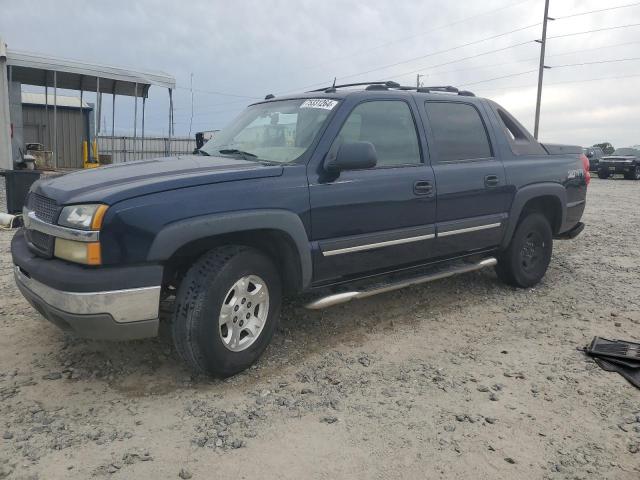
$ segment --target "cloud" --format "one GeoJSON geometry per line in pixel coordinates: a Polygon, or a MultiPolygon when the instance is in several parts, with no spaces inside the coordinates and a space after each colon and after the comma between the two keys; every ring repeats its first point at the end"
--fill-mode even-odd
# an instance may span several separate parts
{"type": "MultiPolygon", "coordinates": [[[[481,2],[440,2],[433,0],[288,1],[280,0],[229,1],[194,0],[186,3],[154,0],[95,2],[73,0],[8,2],[3,1],[0,28],[11,48],[143,69],[167,71],[175,76],[180,87],[176,94],[176,131],[186,135],[190,119],[189,77],[194,74],[195,99],[193,131],[224,127],[250,100],[202,92],[208,90],[261,98],[268,93],[292,92],[331,81],[334,76],[350,81],[391,79],[414,85],[417,72],[424,74],[424,83],[459,85],[480,82],[468,88],[495,99],[532,129],[537,73],[524,74],[498,80],[491,79],[537,69],[539,45],[533,41],[541,35],[539,26],[442,53],[434,53],[541,22],[543,0],[488,0],[481,2]],[[480,54],[523,42],[527,44],[486,55],[480,54]]],[[[636,57],[640,40],[640,28],[634,27],[548,40],[547,64],[555,68],[546,71],[540,137],[548,141],[588,144],[606,140],[618,145],[639,144],[640,109],[630,107],[640,104],[639,78],[560,84],[566,82],[640,74],[640,61],[568,67],[559,67],[565,64],[636,57]]],[[[564,16],[611,6],[595,0],[552,3],[549,36],[640,22],[640,6],[560,19],[564,16]]],[[[153,88],[147,106],[147,131],[167,133],[167,93],[153,88]]],[[[118,99],[117,130],[132,129],[132,99],[118,99]]],[[[110,125],[110,100],[102,108],[110,125]]]]}

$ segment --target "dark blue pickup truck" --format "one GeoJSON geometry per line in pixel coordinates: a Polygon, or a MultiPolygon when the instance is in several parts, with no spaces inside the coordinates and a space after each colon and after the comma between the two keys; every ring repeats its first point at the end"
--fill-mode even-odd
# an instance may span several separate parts
{"type": "Polygon", "coordinates": [[[177,351],[195,370],[219,376],[229,376],[249,367],[265,349],[276,327],[283,295],[307,293],[309,308],[323,308],[411,285],[492,266],[501,280],[517,287],[532,287],[543,278],[551,258],[552,240],[579,235],[589,179],[588,162],[580,147],[540,144],[502,106],[451,87],[408,88],[389,81],[364,84],[340,86],[279,98],[271,96],[248,107],[235,121],[201,149],[198,154],[141,161],[74,173],[33,184],[23,213],[24,228],[13,237],[12,250],[17,285],[32,305],[51,322],[84,337],[118,340],[148,337],[158,334],[160,299],[176,296],[171,329],[177,351]]]}

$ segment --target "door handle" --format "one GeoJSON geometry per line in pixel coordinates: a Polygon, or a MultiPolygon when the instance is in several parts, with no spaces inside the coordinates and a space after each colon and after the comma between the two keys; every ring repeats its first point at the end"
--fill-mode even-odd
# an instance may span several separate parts
{"type": "Polygon", "coordinates": [[[429,181],[415,181],[413,189],[415,195],[432,196],[433,194],[433,184],[429,181]]]}
{"type": "Polygon", "coordinates": [[[500,183],[499,177],[496,175],[488,175],[484,177],[484,183],[486,188],[490,188],[497,187],[500,183]]]}

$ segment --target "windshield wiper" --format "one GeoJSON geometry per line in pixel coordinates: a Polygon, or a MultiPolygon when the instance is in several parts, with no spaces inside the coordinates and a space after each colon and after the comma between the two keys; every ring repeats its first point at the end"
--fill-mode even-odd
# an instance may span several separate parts
{"type": "Polygon", "coordinates": [[[205,156],[210,156],[210,154],[202,149],[197,149],[198,154],[205,156]]]}
{"type": "Polygon", "coordinates": [[[253,158],[257,158],[257,155],[256,155],[252,153],[237,149],[221,149],[217,151],[222,154],[224,154],[239,155],[246,159],[249,157],[253,158]]]}

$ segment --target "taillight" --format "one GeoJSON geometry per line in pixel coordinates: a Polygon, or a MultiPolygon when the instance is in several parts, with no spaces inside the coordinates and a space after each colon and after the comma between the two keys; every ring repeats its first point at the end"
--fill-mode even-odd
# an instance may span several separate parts
{"type": "Polygon", "coordinates": [[[587,186],[589,185],[591,178],[589,170],[589,161],[585,154],[581,154],[580,158],[581,158],[582,162],[585,180],[587,186]]]}

